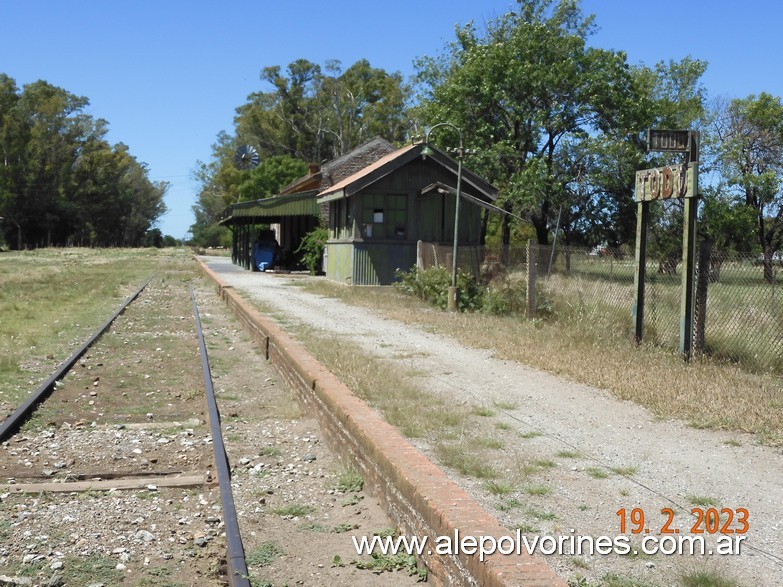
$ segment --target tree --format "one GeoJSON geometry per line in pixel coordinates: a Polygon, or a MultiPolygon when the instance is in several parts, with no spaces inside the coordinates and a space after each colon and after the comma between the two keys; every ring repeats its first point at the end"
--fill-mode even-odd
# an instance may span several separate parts
{"type": "Polygon", "coordinates": [[[380,68],[373,68],[367,60],[360,60],[343,72],[339,61],[333,60],[327,62],[324,68],[305,59],[299,59],[289,64],[284,74],[280,66],[265,67],[261,73],[261,80],[271,87],[270,91],[259,92],[249,95],[247,103],[237,108],[236,133],[238,141],[256,145],[264,156],[285,155],[306,161],[318,162],[340,156],[377,134],[391,141],[403,141],[407,128],[406,108],[410,90],[399,73],[390,74],[380,68]]]}
{"type": "MultiPolygon", "coordinates": [[[[575,0],[518,0],[519,8],[490,23],[485,34],[480,36],[472,24],[457,29],[457,38],[440,59],[423,58],[417,64],[421,101],[419,118],[430,122],[449,121],[464,129],[467,144],[479,152],[470,161],[471,166],[499,186],[501,203],[509,210],[525,215],[533,225],[539,242],[546,243],[559,208],[574,193],[566,189],[579,162],[569,157],[579,153],[578,144],[592,136],[619,128],[628,128],[628,113],[633,111],[637,94],[632,75],[623,53],[588,47],[586,41],[593,28],[593,17],[584,18],[575,0]]],[[[509,221],[504,223],[504,243],[508,243],[509,221]]]]}
{"type": "Polygon", "coordinates": [[[76,243],[101,244],[138,244],[143,242],[144,233],[165,210],[163,198],[168,185],[149,181],[146,168],[131,156],[124,145],[110,146],[105,140],[108,123],[83,113],[89,101],[43,81],[27,84],[20,93],[14,81],[6,75],[0,75],[0,214],[7,241],[16,248],[76,243]]]}
{"type": "Polygon", "coordinates": [[[716,119],[716,132],[719,145],[719,157],[728,185],[754,213],[756,240],[762,251],[765,280],[771,283],[775,279],[772,267],[773,254],[783,246],[783,157],[783,104],[780,98],[766,93],[732,100],[716,119]]]}
{"type": "Polygon", "coordinates": [[[278,194],[281,188],[296,179],[306,174],[309,166],[303,161],[294,159],[288,156],[274,156],[261,161],[257,167],[245,173],[238,187],[239,201],[255,200],[278,194]]]}

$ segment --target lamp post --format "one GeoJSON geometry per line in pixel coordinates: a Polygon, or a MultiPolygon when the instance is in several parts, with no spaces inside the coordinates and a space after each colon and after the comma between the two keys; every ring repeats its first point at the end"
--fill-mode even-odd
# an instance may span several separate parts
{"type": "Polygon", "coordinates": [[[465,152],[462,132],[460,128],[451,123],[443,122],[435,125],[425,130],[423,155],[427,155],[432,153],[428,145],[430,135],[436,128],[444,126],[450,127],[458,133],[459,139],[459,146],[456,152],[458,164],[455,209],[453,246],[452,257],[452,265],[451,286],[448,291],[448,300],[447,307],[449,311],[456,311],[458,307],[457,271],[458,261],[459,220],[461,195],[462,171],[462,164],[465,152]]]}

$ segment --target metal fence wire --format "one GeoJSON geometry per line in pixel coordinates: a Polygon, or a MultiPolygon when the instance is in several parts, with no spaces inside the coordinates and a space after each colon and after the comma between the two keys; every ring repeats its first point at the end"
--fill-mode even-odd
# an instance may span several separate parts
{"type": "MultiPolygon", "coordinates": [[[[697,259],[693,355],[702,354],[740,363],[757,370],[783,372],[783,259],[779,254],[766,263],[759,255],[720,252],[702,244],[697,259]]],[[[629,340],[633,339],[632,309],[634,301],[635,258],[632,245],[613,250],[605,247],[583,248],[535,245],[536,311],[551,311],[558,317],[588,316],[599,327],[620,327],[629,340]]],[[[659,253],[648,257],[645,286],[645,320],[643,338],[647,343],[673,350],[679,349],[682,267],[681,252],[674,251],[667,254],[659,253]]],[[[488,256],[502,260],[510,274],[526,275],[527,260],[525,247],[513,247],[505,255],[500,251],[487,251],[488,256]]]]}
{"type": "MultiPolygon", "coordinates": [[[[695,307],[694,346],[693,353],[741,363],[755,370],[783,372],[783,258],[773,257],[765,268],[764,257],[748,254],[726,253],[701,244],[697,259],[695,307]]],[[[536,305],[539,310],[551,311],[555,318],[587,318],[598,328],[620,329],[630,342],[633,338],[632,309],[634,302],[635,257],[632,245],[616,249],[604,247],[584,248],[534,245],[536,293],[536,305]]],[[[679,348],[682,265],[679,254],[659,255],[648,257],[646,269],[644,341],[675,351],[679,348]]],[[[488,266],[501,265],[504,274],[513,279],[528,279],[527,248],[517,246],[502,251],[484,247],[460,251],[460,267],[479,276],[488,266]]],[[[422,249],[426,261],[423,266],[451,265],[451,248],[425,243],[422,249]]]]}

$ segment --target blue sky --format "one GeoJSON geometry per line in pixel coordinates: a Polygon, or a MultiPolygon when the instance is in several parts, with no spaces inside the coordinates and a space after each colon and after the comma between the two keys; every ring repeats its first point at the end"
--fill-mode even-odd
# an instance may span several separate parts
{"type": "MultiPolygon", "coordinates": [[[[415,57],[436,54],[453,37],[454,25],[474,20],[479,26],[505,12],[516,3],[508,0],[399,0],[393,3],[370,0],[297,1],[137,0],[130,2],[86,0],[0,0],[0,71],[14,78],[19,86],[42,79],[90,100],[89,114],[109,121],[109,141],[127,143],[133,156],[149,165],[151,178],[172,184],[165,199],[170,212],[158,222],[163,233],[183,238],[193,221],[191,210],[198,187],[190,178],[198,160],[207,161],[219,130],[233,131],[233,113],[253,91],[266,90],[258,78],[263,66],[286,65],[299,57],[321,64],[330,59],[339,59],[345,68],[364,57],[374,66],[411,75],[415,57]]],[[[764,91],[783,96],[780,61],[783,50],[783,36],[779,31],[783,7],[775,0],[751,0],[742,4],[723,0],[657,0],[654,4],[628,0],[582,0],[583,12],[596,15],[599,32],[590,39],[594,46],[627,51],[629,63],[652,65],[659,61],[691,56],[710,62],[703,81],[710,94],[740,97],[764,91]]]]}

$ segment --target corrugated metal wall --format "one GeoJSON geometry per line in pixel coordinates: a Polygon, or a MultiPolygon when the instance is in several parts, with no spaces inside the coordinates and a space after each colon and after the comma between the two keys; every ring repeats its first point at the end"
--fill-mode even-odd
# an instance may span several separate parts
{"type": "Polygon", "coordinates": [[[395,274],[397,269],[409,270],[416,264],[416,244],[382,244],[356,243],[354,247],[354,266],[353,285],[390,285],[396,281],[395,274]]]}

